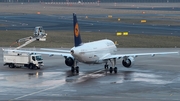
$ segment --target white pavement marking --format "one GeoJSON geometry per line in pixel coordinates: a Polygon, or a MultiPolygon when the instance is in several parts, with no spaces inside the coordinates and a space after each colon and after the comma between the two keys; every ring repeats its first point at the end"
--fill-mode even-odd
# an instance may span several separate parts
{"type": "MultiPolygon", "coordinates": [[[[62,83],[58,85],[50,87],[50,88],[45,89],[35,92],[21,96],[10,100],[10,101],[15,100],[16,100],[29,96],[39,93],[49,90],[56,88],[66,83],[64,82],[65,80],[64,79],[60,81],[62,82],[62,83]]],[[[103,71],[103,69],[97,71],[84,75],[80,76],[79,78],[80,78],[90,75],[103,71]]]]}
{"type": "Polygon", "coordinates": [[[60,81],[62,82],[62,83],[58,85],[50,87],[50,88],[45,89],[35,92],[21,96],[10,100],[10,101],[15,100],[16,100],[29,96],[39,93],[49,90],[56,88],[64,84],[65,84],[65,80],[64,79],[60,81]]]}
{"type": "MultiPolygon", "coordinates": [[[[64,82],[65,80],[64,79],[60,81],[62,82],[62,83],[58,85],[50,87],[50,88],[45,89],[35,92],[21,96],[10,100],[10,101],[14,100],[18,100],[25,97],[33,95],[39,93],[49,90],[56,88],[66,83],[64,82]]],[[[105,69],[102,69],[97,71],[84,75],[80,76],[79,79],[83,78],[81,77],[85,77],[89,75],[90,75],[103,71],[105,69]]]]}

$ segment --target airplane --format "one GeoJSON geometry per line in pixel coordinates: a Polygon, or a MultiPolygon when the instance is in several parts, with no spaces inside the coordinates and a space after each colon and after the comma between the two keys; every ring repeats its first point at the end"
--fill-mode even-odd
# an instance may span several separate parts
{"type": "Polygon", "coordinates": [[[129,54],[117,54],[117,48],[113,41],[108,39],[104,39],[96,41],[85,43],[83,43],[81,39],[79,27],[76,15],[77,14],[73,13],[73,18],[74,36],[74,47],[69,50],[65,50],[49,49],[41,49],[41,51],[34,51],[16,50],[11,50],[13,51],[28,52],[40,54],[47,54],[51,56],[57,55],[62,56],[65,58],[65,64],[70,67],[71,67],[71,72],[74,73],[79,73],[79,66],[77,65],[78,63],[79,62],[87,64],[105,64],[104,66],[105,70],[107,70],[111,73],[117,73],[118,71],[117,67],[115,66],[116,64],[116,60],[123,58],[122,59],[122,65],[127,68],[129,68],[133,65],[134,61],[137,56],[153,56],[157,55],[174,54],[179,54],[179,52],[166,52],[148,53],[129,54]],[[109,67],[109,63],[111,63],[110,69],[109,67]],[[42,51],[43,50],[45,51],[42,51]]]}

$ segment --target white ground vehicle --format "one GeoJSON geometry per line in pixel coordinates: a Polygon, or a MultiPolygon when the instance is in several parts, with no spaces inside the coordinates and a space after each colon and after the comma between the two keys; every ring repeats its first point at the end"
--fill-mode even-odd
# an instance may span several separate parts
{"type": "Polygon", "coordinates": [[[43,66],[43,62],[40,54],[23,53],[19,52],[15,52],[15,50],[17,50],[37,40],[38,41],[46,41],[46,37],[47,35],[43,29],[42,26],[39,26],[35,27],[34,35],[33,37],[31,36],[23,38],[17,40],[16,43],[23,43],[23,44],[13,49],[3,49],[3,57],[4,65],[8,65],[10,68],[19,67],[23,67],[21,66],[28,67],[30,69],[40,69],[41,66],[43,66]]]}
{"type": "Polygon", "coordinates": [[[36,54],[24,53],[20,53],[8,51],[4,51],[3,56],[4,65],[7,65],[11,68],[20,67],[25,66],[23,67],[28,67],[30,69],[40,69],[41,66],[43,66],[43,60],[40,54],[36,54]]]}

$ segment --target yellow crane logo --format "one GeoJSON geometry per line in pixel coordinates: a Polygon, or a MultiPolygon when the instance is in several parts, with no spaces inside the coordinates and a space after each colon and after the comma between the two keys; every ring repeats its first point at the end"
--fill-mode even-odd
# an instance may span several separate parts
{"type": "Polygon", "coordinates": [[[76,23],[74,32],[76,37],[80,36],[79,35],[79,28],[78,23],[76,23]]]}

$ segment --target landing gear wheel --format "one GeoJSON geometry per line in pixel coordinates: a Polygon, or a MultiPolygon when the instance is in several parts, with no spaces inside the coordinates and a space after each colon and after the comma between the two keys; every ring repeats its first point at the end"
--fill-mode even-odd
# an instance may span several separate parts
{"type": "Polygon", "coordinates": [[[71,72],[74,73],[75,69],[74,67],[71,67],[71,72]]]}
{"type": "Polygon", "coordinates": [[[113,68],[111,67],[110,66],[109,72],[112,73],[113,72],[113,68]]]}
{"type": "Polygon", "coordinates": [[[116,75],[117,71],[117,67],[114,68],[114,72],[116,75]]]}
{"type": "Polygon", "coordinates": [[[79,67],[78,66],[75,68],[76,70],[77,75],[79,72],[79,67]]]}

